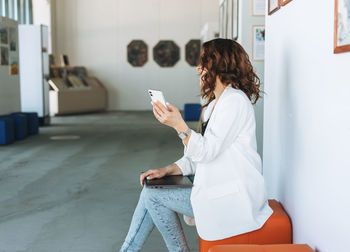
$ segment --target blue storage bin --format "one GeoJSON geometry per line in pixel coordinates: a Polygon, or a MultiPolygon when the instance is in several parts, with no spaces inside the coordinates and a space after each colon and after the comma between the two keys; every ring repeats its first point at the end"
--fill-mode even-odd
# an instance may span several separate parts
{"type": "Polygon", "coordinates": [[[15,125],[15,138],[16,140],[20,140],[24,138],[28,135],[28,125],[27,116],[21,113],[14,113],[9,116],[12,118],[13,118],[15,125]]]}
{"type": "Polygon", "coordinates": [[[28,134],[30,135],[34,135],[39,133],[39,123],[38,114],[35,112],[23,112],[19,114],[21,114],[25,115],[27,117],[28,129],[28,134]]]}
{"type": "Polygon", "coordinates": [[[14,121],[11,117],[5,116],[0,116],[0,145],[5,145],[13,143],[15,140],[15,130],[14,121]]]}
{"type": "Polygon", "coordinates": [[[187,121],[198,121],[200,117],[201,111],[201,104],[185,104],[184,107],[184,120],[187,121]]]}

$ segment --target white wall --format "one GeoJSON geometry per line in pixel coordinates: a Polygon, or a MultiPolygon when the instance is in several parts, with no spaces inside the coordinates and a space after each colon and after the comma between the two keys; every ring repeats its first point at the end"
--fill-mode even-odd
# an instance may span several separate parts
{"type": "Polygon", "coordinates": [[[208,0],[104,0],[97,1],[93,0],[60,0],[56,2],[54,39],[56,44],[54,49],[55,53],[64,53],[69,55],[71,64],[86,66],[90,73],[98,77],[109,90],[109,110],[151,110],[150,103],[146,90],[150,88],[163,90],[168,101],[181,108],[185,102],[199,102],[199,82],[195,67],[190,67],[184,59],[184,46],[191,39],[199,39],[202,26],[207,22],[218,20],[218,5],[216,1],[208,0]],[[159,40],[174,40],[181,49],[181,59],[173,68],[160,68],[153,59],[152,50],[159,40]],[[127,61],[127,44],[134,39],[143,39],[149,46],[149,61],[144,67],[138,68],[132,67],[127,61]]]}
{"type": "MultiPolygon", "coordinates": [[[[0,65],[0,116],[8,113],[17,112],[21,111],[20,94],[20,90],[19,75],[10,75],[10,65],[0,65]]],[[[0,16],[0,24],[4,27],[13,27],[17,29],[18,26],[16,21],[6,18],[0,16]]],[[[10,51],[9,46],[7,46],[9,51],[9,62],[12,55],[13,56],[18,58],[18,40],[17,42],[17,51],[10,51]]],[[[9,35],[8,39],[9,40],[9,35]]]]}
{"type": "Polygon", "coordinates": [[[301,1],[294,0],[273,15],[266,18],[266,34],[265,83],[264,134],[264,175],[266,179],[270,198],[276,198],[281,201],[292,219],[294,243],[307,243],[321,252],[349,252],[348,241],[349,237],[350,189],[350,90],[349,71],[350,53],[333,54],[334,1],[321,1],[317,0],[301,1]]]}
{"type": "MultiPolygon", "coordinates": [[[[250,59],[255,70],[261,81],[262,85],[261,89],[264,90],[263,81],[264,83],[264,61],[253,61],[252,48],[252,29],[253,25],[265,25],[265,16],[252,16],[252,0],[239,0],[239,32],[238,41],[244,48],[249,55],[250,59]]],[[[262,156],[263,150],[263,117],[264,95],[257,103],[254,107],[255,111],[256,123],[257,145],[259,154],[262,156]]]]}
{"type": "Polygon", "coordinates": [[[33,24],[38,25],[44,25],[48,27],[49,39],[48,53],[50,54],[52,52],[51,31],[52,24],[51,23],[52,19],[51,14],[51,4],[52,0],[32,0],[33,8],[33,24]]]}

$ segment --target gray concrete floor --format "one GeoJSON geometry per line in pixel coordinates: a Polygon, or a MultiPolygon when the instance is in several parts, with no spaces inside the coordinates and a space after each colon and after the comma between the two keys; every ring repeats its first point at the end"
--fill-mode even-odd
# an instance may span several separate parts
{"type": "MultiPolygon", "coordinates": [[[[125,237],[141,188],[139,184],[139,175],[141,171],[164,166],[180,158],[183,152],[183,147],[174,130],[162,125],[155,120],[151,112],[118,112],[114,113],[92,114],[74,116],[56,117],[52,119],[52,126],[41,128],[39,134],[5,147],[0,147],[0,252],[107,252],[118,251],[125,237]],[[80,135],[80,140],[53,141],[49,137],[58,135],[80,135]]],[[[151,252],[167,251],[165,244],[156,227],[142,250],[151,252]]],[[[198,241],[195,227],[187,227],[183,222],[186,237],[192,251],[198,251],[198,241]]],[[[191,128],[196,127],[192,122],[191,128]]]]}

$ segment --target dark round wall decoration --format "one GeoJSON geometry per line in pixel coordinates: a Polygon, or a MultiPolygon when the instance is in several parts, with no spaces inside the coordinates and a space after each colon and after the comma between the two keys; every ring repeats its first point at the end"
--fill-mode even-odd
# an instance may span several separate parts
{"type": "Polygon", "coordinates": [[[140,40],[133,40],[128,44],[127,51],[128,62],[133,66],[136,67],[140,67],[144,65],[147,62],[148,58],[148,49],[147,45],[144,41],[140,40]]]}
{"type": "Polygon", "coordinates": [[[186,56],[186,60],[190,66],[197,66],[200,54],[201,42],[200,40],[190,40],[186,45],[185,50],[186,50],[185,54],[186,52],[185,58],[186,56]]]}
{"type": "Polygon", "coordinates": [[[161,40],[163,41],[159,41],[157,45],[153,48],[153,56],[155,61],[162,67],[171,67],[173,66],[179,61],[180,57],[180,49],[176,44],[175,42],[166,40],[161,40]]]}

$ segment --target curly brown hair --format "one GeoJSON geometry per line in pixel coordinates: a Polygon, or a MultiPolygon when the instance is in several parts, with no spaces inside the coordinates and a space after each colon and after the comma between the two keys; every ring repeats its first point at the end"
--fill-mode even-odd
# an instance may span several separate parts
{"type": "Polygon", "coordinates": [[[234,88],[242,90],[254,105],[260,97],[261,90],[260,89],[260,80],[254,71],[253,67],[246,52],[240,44],[233,40],[227,39],[214,39],[203,44],[199,61],[199,70],[202,75],[201,80],[203,84],[201,90],[201,96],[208,101],[202,108],[206,107],[211,101],[215,99],[214,92],[217,75],[223,84],[230,85],[234,88]]]}

